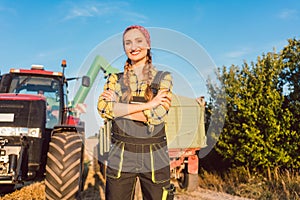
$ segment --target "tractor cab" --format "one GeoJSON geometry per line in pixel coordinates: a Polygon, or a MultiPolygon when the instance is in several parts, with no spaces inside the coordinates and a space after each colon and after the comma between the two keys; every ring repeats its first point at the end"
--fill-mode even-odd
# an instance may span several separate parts
{"type": "Polygon", "coordinates": [[[2,80],[0,86],[0,93],[9,93],[18,95],[21,94],[25,94],[30,96],[31,94],[33,99],[35,95],[39,96],[44,97],[46,106],[46,122],[45,129],[52,129],[56,125],[61,124],[63,116],[63,110],[65,102],[62,101],[63,97],[63,80],[62,73],[58,72],[52,72],[44,70],[43,66],[39,65],[32,65],[31,70],[17,69],[11,69],[9,74],[2,75],[2,80]]]}

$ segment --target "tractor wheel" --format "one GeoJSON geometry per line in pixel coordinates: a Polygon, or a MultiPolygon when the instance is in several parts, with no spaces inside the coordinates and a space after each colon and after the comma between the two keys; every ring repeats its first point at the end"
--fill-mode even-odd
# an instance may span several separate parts
{"type": "Polygon", "coordinates": [[[46,199],[51,199],[55,200],[60,199],[76,199],[80,194],[81,189],[82,191],[83,181],[82,175],[83,173],[83,142],[79,134],[74,132],[67,132],[63,133],[57,133],[52,136],[49,146],[48,156],[46,168],[45,188],[46,195],[46,199]]]}
{"type": "Polygon", "coordinates": [[[182,171],[181,176],[179,179],[177,179],[180,189],[185,190],[189,192],[195,191],[199,185],[199,179],[198,174],[190,174],[187,172],[187,168],[186,168],[182,171]]]}

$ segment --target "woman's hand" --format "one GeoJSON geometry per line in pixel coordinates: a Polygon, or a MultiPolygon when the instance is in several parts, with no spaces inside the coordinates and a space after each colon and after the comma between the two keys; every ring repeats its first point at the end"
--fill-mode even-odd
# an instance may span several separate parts
{"type": "Polygon", "coordinates": [[[205,107],[205,103],[204,96],[202,96],[197,98],[196,99],[196,100],[201,107],[205,107]]]}
{"type": "Polygon", "coordinates": [[[154,108],[160,105],[161,105],[167,110],[169,110],[169,108],[171,105],[171,100],[168,96],[168,94],[169,90],[167,89],[162,89],[164,90],[159,90],[157,94],[149,103],[151,108],[154,108]]]}
{"type": "Polygon", "coordinates": [[[105,90],[101,95],[102,98],[107,101],[112,101],[117,102],[117,97],[116,93],[112,90],[105,90]]]}

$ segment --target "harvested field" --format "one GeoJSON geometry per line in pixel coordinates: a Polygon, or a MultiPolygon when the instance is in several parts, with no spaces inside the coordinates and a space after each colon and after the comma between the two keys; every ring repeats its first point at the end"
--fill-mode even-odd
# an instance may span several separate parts
{"type": "MultiPolygon", "coordinates": [[[[105,200],[104,193],[104,179],[100,172],[94,172],[90,166],[87,176],[85,184],[84,190],[81,194],[81,200],[105,200]]],[[[203,189],[198,187],[196,191],[190,192],[189,193],[185,192],[176,192],[174,200],[247,200],[249,199],[238,197],[232,196],[228,194],[221,193],[203,189]]],[[[23,188],[12,193],[6,195],[0,198],[0,200],[45,200],[45,195],[44,191],[45,189],[45,185],[43,181],[41,182],[37,182],[24,187],[23,188]]],[[[141,200],[141,194],[139,188],[137,188],[137,194],[134,200],[141,200]]]]}

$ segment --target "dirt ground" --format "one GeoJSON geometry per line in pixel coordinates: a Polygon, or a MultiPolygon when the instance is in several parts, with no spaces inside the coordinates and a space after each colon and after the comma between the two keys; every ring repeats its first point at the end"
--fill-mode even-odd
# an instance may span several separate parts
{"type": "MultiPolygon", "coordinates": [[[[177,191],[175,194],[174,200],[249,200],[249,199],[238,197],[223,193],[216,192],[208,190],[203,189],[199,187],[194,191],[192,192],[181,192],[177,191]]],[[[82,199],[87,200],[103,200],[105,199],[104,194],[104,179],[101,174],[102,173],[91,171],[88,175],[84,190],[82,194],[82,199]]],[[[135,200],[141,200],[142,198],[140,189],[138,184],[137,184],[135,200]]]]}
{"type": "MultiPolygon", "coordinates": [[[[105,200],[104,193],[105,182],[101,172],[94,172],[90,166],[86,179],[84,190],[81,194],[81,200],[105,200]]],[[[195,191],[187,193],[188,192],[176,192],[175,195],[174,200],[249,200],[249,199],[238,197],[232,196],[228,194],[221,193],[203,189],[199,187],[195,191]]],[[[0,200],[45,200],[45,192],[44,194],[45,187],[44,182],[37,182],[24,187],[23,188],[12,193],[6,195],[0,198],[0,200]]],[[[135,196],[135,200],[139,200],[142,199],[140,190],[137,184],[137,195],[135,196]]]]}

